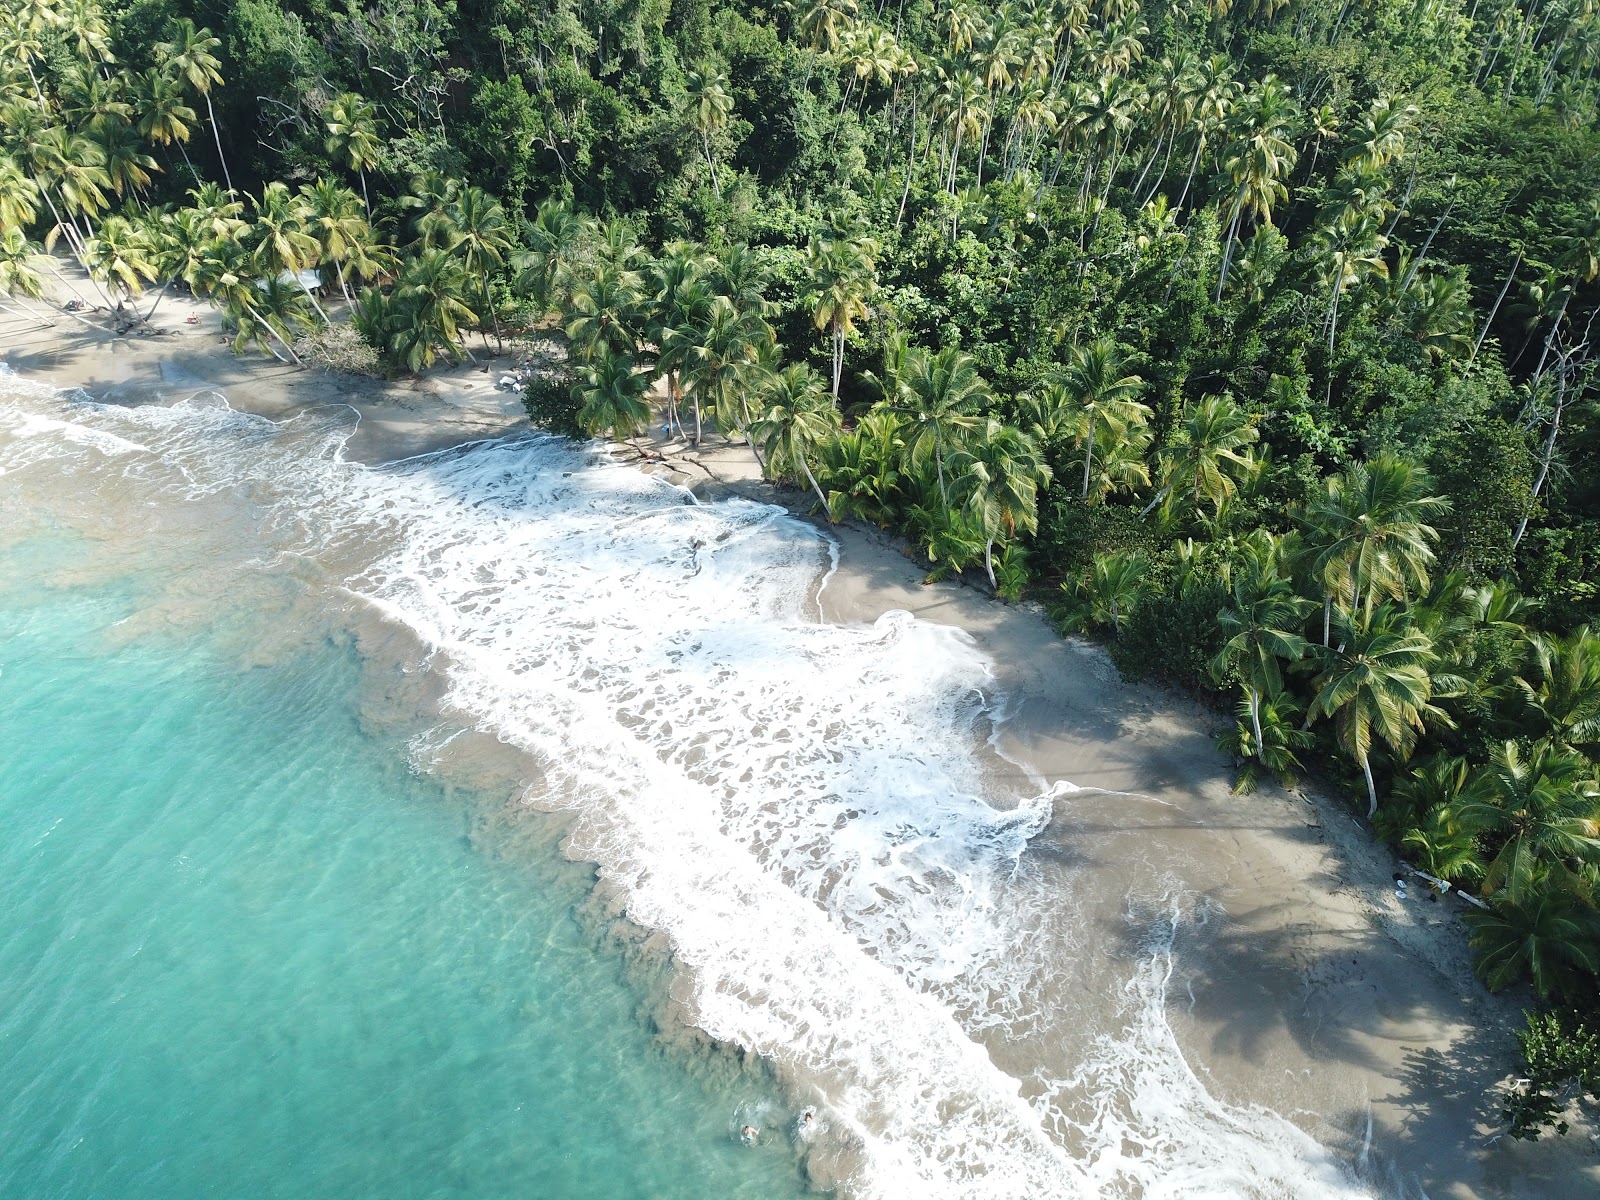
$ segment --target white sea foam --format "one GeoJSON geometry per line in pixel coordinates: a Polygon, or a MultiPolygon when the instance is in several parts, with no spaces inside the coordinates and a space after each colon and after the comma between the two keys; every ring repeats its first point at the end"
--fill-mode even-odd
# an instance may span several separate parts
{"type": "Polygon", "coordinates": [[[1328,1196],[1361,1194],[1320,1147],[1282,1117],[1217,1102],[1190,1069],[1166,1020],[1166,985],[1182,910],[1177,904],[1131,975],[1119,1016],[1069,1078],[1022,1081],[998,1069],[976,1036],[1039,1020],[1040,982],[1072,970],[1060,953],[1072,938],[1038,936],[1047,906],[1028,884],[1027,844],[1048,817],[1054,788],[1035,796],[994,795],[983,771],[984,742],[999,709],[987,661],[964,633],[892,612],[866,628],[819,624],[809,612],[834,550],[816,531],[773,508],[740,500],[702,506],[671,485],[539,436],[486,442],[376,470],[340,459],[348,422],[331,413],[279,426],[206,399],[165,408],[54,407],[0,379],[0,401],[74,428],[0,426],[0,466],[39,468],[42,441],[62,471],[103,472],[191,501],[226,493],[258,507],[274,549],[348,564],[365,546],[378,548],[343,586],[411,628],[441,656],[452,706],[547,764],[555,797],[577,814],[571,850],[599,864],[637,923],[666,932],[693,985],[688,1017],[712,1037],[759,1053],[827,1099],[830,1116],[865,1148],[853,1191],[869,1197],[1328,1196]]]}

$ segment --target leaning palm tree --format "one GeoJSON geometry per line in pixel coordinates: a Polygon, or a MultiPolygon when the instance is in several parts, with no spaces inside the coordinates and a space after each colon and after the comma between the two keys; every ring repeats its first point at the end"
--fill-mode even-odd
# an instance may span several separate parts
{"type": "Polygon", "coordinates": [[[187,161],[186,145],[191,136],[191,127],[197,119],[195,111],[185,103],[178,82],[166,71],[151,69],[140,74],[134,81],[135,108],[138,132],[155,144],[169,146],[176,143],[187,161]]]}
{"type": "Polygon", "coordinates": [[[1068,365],[1061,373],[1059,383],[1070,415],[1068,419],[1084,451],[1081,498],[1088,500],[1097,433],[1102,428],[1121,438],[1131,428],[1142,427],[1149,419],[1151,410],[1137,399],[1145,385],[1140,375],[1126,372],[1127,364],[1114,338],[1106,334],[1084,347],[1074,347],[1068,365]]]}
{"type": "Polygon", "coordinates": [[[750,428],[751,439],[765,451],[768,471],[781,472],[799,467],[831,521],[832,515],[827,501],[808,460],[837,436],[841,425],[839,413],[821,381],[809,366],[799,363],[776,373],[768,381],[761,412],[750,428]]]}
{"type": "Polygon", "coordinates": [[[145,191],[160,168],[153,157],[144,152],[142,140],[132,125],[118,117],[94,121],[89,127],[90,135],[100,150],[103,168],[113,190],[119,198],[131,193],[138,195],[145,191]]]}
{"type": "Polygon", "coordinates": [[[223,44],[205,28],[197,28],[188,18],[179,18],[170,23],[168,40],[156,45],[157,61],[204,98],[227,188],[231,192],[233,187],[211,99],[211,88],[224,82],[215,53],[223,44]]]}
{"type": "Polygon", "coordinates": [[[277,355],[270,342],[275,341],[287,349],[291,360],[298,365],[300,360],[290,346],[297,336],[314,328],[316,324],[303,291],[275,278],[248,285],[249,292],[235,291],[224,309],[236,332],[232,347],[237,354],[254,343],[277,355]],[[239,303],[248,293],[254,293],[248,303],[239,303]]]}
{"type": "Polygon", "coordinates": [[[1438,716],[1431,704],[1433,651],[1429,638],[1409,627],[1398,610],[1384,603],[1364,621],[1345,624],[1339,651],[1328,656],[1327,664],[1316,681],[1318,689],[1309,714],[1333,716],[1337,740],[1361,768],[1369,796],[1368,820],[1377,812],[1378,798],[1370,762],[1374,737],[1388,744],[1402,760],[1408,756],[1426,715],[1438,716]]]}
{"type": "Polygon", "coordinates": [[[109,216],[102,222],[94,237],[87,242],[85,254],[90,275],[118,295],[119,306],[141,293],[144,284],[156,278],[158,269],[150,254],[148,243],[137,228],[120,216],[109,216]]]}
{"type": "Polygon", "coordinates": [[[1593,764],[1578,753],[1541,740],[1526,752],[1513,740],[1496,749],[1487,765],[1475,773],[1461,797],[1449,807],[1453,820],[1482,839],[1500,842],[1499,850],[1487,866],[1482,886],[1486,895],[1502,891],[1512,903],[1524,903],[1531,894],[1536,876],[1545,867],[1557,865],[1574,869],[1600,861],[1600,789],[1593,764]]]}
{"type": "MultiPolygon", "coordinates": [[[[703,410],[708,410],[718,428],[743,430],[748,438],[753,419],[748,406],[749,396],[758,394],[769,373],[772,330],[758,314],[739,310],[725,297],[718,297],[710,304],[705,321],[674,332],[673,338],[686,393],[692,397],[696,416],[695,444],[701,443],[703,410]],[[738,399],[737,410],[731,401],[738,399]]],[[[759,446],[753,439],[749,443],[759,463],[763,460],[759,446]]]]}
{"type": "Polygon", "coordinates": [[[267,346],[266,338],[277,342],[294,365],[302,363],[291,344],[305,312],[282,299],[286,289],[275,280],[268,280],[258,287],[258,277],[251,255],[237,240],[217,239],[210,243],[192,279],[195,290],[222,308],[225,316],[242,334],[235,341],[236,353],[252,342],[267,346]]]}
{"type": "Polygon", "coordinates": [[[574,386],[573,396],[580,406],[577,420],[591,434],[622,438],[634,436],[649,423],[650,409],[644,397],[650,382],[649,374],[636,370],[634,361],[624,354],[603,350],[586,369],[580,382],[574,386]]]}
{"type": "Polygon", "coordinates": [[[975,359],[954,347],[947,347],[933,355],[919,349],[908,352],[898,394],[887,408],[904,420],[903,436],[909,465],[917,466],[933,456],[941,504],[948,510],[950,505],[945,468],[946,451],[958,447],[963,434],[979,425],[978,412],[992,396],[978,371],[975,359]]]}
{"type": "Polygon", "coordinates": [[[951,457],[951,468],[973,524],[983,536],[985,567],[991,587],[997,587],[993,551],[996,540],[1014,538],[1019,530],[1031,534],[1038,528],[1038,490],[1048,485],[1052,474],[1036,442],[1029,434],[989,417],[981,432],[970,438],[951,457]]]}
{"type": "Polygon", "coordinates": [[[26,299],[39,299],[42,295],[42,281],[34,265],[42,257],[37,246],[28,240],[19,226],[10,226],[0,232],[0,294],[10,300],[11,304],[0,304],[0,308],[45,325],[51,324],[26,304],[26,299]]]}
{"type": "Polygon", "coordinates": [[[38,211],[39,187],[11,156],[0,154],[0,228],[21,230],[36,221],[38,211]]]}

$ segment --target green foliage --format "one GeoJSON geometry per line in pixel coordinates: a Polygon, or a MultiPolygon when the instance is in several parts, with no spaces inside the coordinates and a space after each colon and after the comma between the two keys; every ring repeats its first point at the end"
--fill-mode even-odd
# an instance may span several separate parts
{"type": "Polygon", "coordinates": [[[1600,1036],[1593,1024],[1574,1011],[1529,1011],[1525,1029],[1515,1035],[1526,1066],[1527,1079],[1514,1085],[1504,1100],[1502,1112],[1513,1138],[1535,1141],[1546,1128],[1565,1136],[1570,1126],[1562,1114],[1573,1095],[1583,1095],[1593,1102],[1600,1102],[1600,1036]]]}
{"type": "Polygon", "coordinates": [[[573,381],[555,372],[540,372],[523,384],[523,404],[531,423],[540,429],[578,441],[588,435],[578,417],[583,401],[575,392],[573,381]]]}

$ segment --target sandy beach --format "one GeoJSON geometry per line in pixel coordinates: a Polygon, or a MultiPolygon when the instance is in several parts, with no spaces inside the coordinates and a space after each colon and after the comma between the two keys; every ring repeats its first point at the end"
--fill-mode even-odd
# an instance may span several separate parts
{"type": "MultiPolygon", "coordinates": [[[[1046,880],[1058,879],[1091,943],[1055,1001],[1070,1006],[1075,991],[1112,993],[1129,954],[1126,913],[1171,901],[1205,918],[1186,921],[1172,943],[1165,1014],[1198,1083],[1223,1103],[1268,1106],[1368,1170],[1393,1195],[1459,1200],[1600,1195],[1600,1148],[1587,1128],[1531,1145],[1498,1138],[1498,1090],[1512,1069],[1520,996],[1493,997],[1474,979],[1456,901],[1430,902],[1419,886],[1403,899],[1390,882],[1398,864],[1342,802],[1309,786],[1293,795],[1270,785],[1243,799],[1230,794],[1230,765],[1212,744],[1226,719],[1171,691],[1123,682],[1099,647],[1059,636],[1037,604],[1007,605],[960,581],[928,585],[896,540],[874,529],[835,526],[840,565],[820,597],[825,620],[868,623],[895,609],[964,630],[995,666],[994,692],[1007,698],[991,768],[1018,795],[1058,786],[1053,818],[1028,851],[1046,880]]],[[[276,419],[328,404],[349,405],[361,417],[348,453],[371,463],[526,428],[519,397],[494,386],[509,358],[438,369],[420,379],[386,382],[287,366],[262,355],[234,356],[210,307],[177,295],[165,298],[150,335],[117,337],[58,314],[52,329],[9,318],[0,327],[0,358],[19,374],[120,404],[169,403],[200,392],[220,391],[233,406],[276,419]]],[[[731,492],[805,509],[804,496],[766,486],[745,446],[720,444],[700,449],[657,438],[647,466],[708,496],[731,492]]],[[[984,1041],[998,1064],[1024,1078],[1039,1061],[1070,1072],[1075,1046],[998,1031],[984,1041]]]]}

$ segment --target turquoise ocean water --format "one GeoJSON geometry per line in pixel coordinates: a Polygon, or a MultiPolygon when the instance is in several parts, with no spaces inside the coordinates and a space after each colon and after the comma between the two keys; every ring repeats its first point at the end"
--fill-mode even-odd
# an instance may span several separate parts
{"type": "Polygon", "coordinates": [[[55,1197],[338,1197],[342,1200],[475,1197],[786,1197],[801,1193],[796,1160],[781,1135],[752,1152],[731,1136],[741,1118],[778,1112],[759,1077],[654,1038],[642,991],[579,916],[591,872],[550,854],[500,852],[472,835],[472,800],[408,769],[407,746],[358,720],[361,661],[335,638],[267,664],[242,667],[226,636],[252,621],[248,609],[217,614],[216,629],[121,636],[121,622],[142,608],[147,580],[130,573],[62,586],[101,550],[65,533],[0,548],[0,1178],[9,1200],[55,1197]]]}

